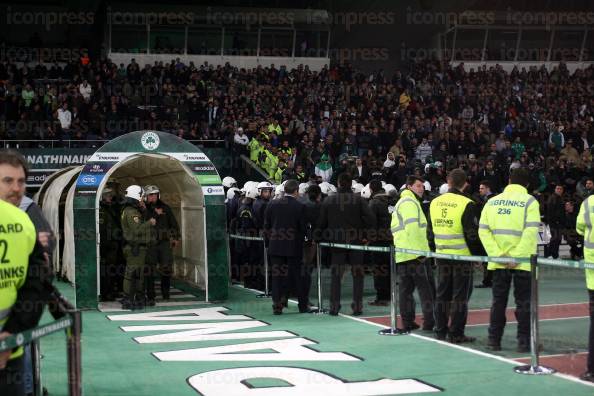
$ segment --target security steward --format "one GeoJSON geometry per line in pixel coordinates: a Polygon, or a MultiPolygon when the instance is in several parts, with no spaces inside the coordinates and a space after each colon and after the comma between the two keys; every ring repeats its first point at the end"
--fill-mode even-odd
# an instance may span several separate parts
{"type": "Polygon", "coordinates": [[[143,222],[146,207],[142,199],[143,195],[143,191],[141,187],[137,185],[130,185],[126,190],[126,198],[121,216],[121,222],[125,244],[123,251],[126,259],[126,267],[124,277],[124,297],[122,304],[122,309],[141,309],[145,306],[144,289],[144,280],[147,250],[148,245],[154,238],[154,228],[156,221],[153,217],[143,222]]]}
{"type": "Polygon", "coordinates": [[[101,259],[100,266],[100,297],[101,301],[113,301],[117,292],[118,254],[121,248],[122,233],[119,206],[114,201],[114,192],[111,188],[107,187],[102,192],[99,214],[100,246],[100,255],[101,259]]]}
{"type": "MultiPolygon", "coordinates": [[[[584,261],[589,264],[594,264],[594,235],[593,231],[594,213],[594,196],[591,195],[583,201],[577,218],[576,227],[576,232],[584,237],[584,261]]],[[[588,290],[589,298],[590,321],[587,369],[585,373],[581,375],[581,379],[587,381],[594,382],[594,269],[585,269],[586,281],[586,285],[588,290]]]]}
{"type": "MultiPolygon", "coordinates": [[[[413,254],[396,252],[395,258],[400,286],[399,291],[400,312],[404,329],[408,331],[415,330],[420,327],[415,321],[415,308],[416,304],[413,293],[416,286],[420,297],[423,314],[423,330],[432,331],[435,325],[434,312],[434,282],[432,269],[429,262],[423,257],[413,254]]],[[[424,192],[424,180],[416,176],[408,176],[406,183],[406,188],[402,192],[392,215],[391,228],[394,246],[416,250],[429,251],[427,232],[427,220],[421,206],[424,192]]]]}
{"type": "MultiPolygon", "coordinates": [[[[537,234],[540,223],[540,213],[538,201],[526,191],[530,181],[530,174],[524,169],[514,169],[510,175],[509,184],[502,193],[491,198],[486,204],[481,215],[479,227],[479,237],[489,257],[527,258],[537,252],[537,234]]],[[[517,351],[523,353],[530,351],[530,306],[531,288],[530,263],[517,263],[502,264],[490,262],[488,266],[488,271],[493,271],[492,296],[488,345],[490,349],[497,351],[501,350],[501,340],[506,322],[506,311],[509,293],[512,280],[514,285],[514,294],[516,305],[515,315],[518,322],[517,331],[517,351]]]]}
{"type": "MultiPolygon", "coordinates": [[[[447,176],[449,191],[434,199],[430,205],[430,216],[436,251],[438,253],[462,255],[476,255],[482,249],[478,236],[478,220],[477,211],[473,200],[463,193],[467,183],[466,173],[461,169],[454,169],[447,176]]],[[[466,336],[464,332],[468,310],[468,303],[472,290],[473,263],[466,261],[460,261],[445,259],[436,259],[438,272],[435,311],[436,326],[435,330],[437,339],[444,340],[448,337],[448,341],[457,344],[461,343],[474,342],[476,338],[466,336]]]]}
{"type": "MultiPolygon", "coordinates": [[[[17,207],[6,201],[0,199],[0,341],[13,334],[35,327],[41,317],[47,297],[43,284],[50,278],[45,260],[42,246],[37,240],[36,230],[28,215],[17,207]]],[[[19,347],[11,350],[0,351],[0,395],[20,396],[25,394],[23,374],[23,348],[19,347]]],[[[8,181],[3,178],[0,183],[4,184],[8,181]]],[[[24,183],[25,177],[23,172],[22,182],[24,183]]]]}
{"type": "Polygon", "coordinates": [[[179,229],[178,223],[170,206],[163,202],[160,198],[160,191],[158,187],[154,185],[147,185],[145,188],[146,210],[146,218],[154,218],[156,221],[156,240],[149,245],[147,253],[147,275],[146,280],[147,296],[148,304],[152,306],[155,304],[154,273],[156,268],[160,276],[161,282],[160,286],[163,300],[170,299],[171,278],[173,271],[173,249],[179,245],[181,235],[179,229]]]}

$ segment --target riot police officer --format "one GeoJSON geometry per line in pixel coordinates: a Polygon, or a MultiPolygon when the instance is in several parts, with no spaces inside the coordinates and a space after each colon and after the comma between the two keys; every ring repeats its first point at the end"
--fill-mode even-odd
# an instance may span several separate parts
{"type": "Polygon", "coordinates": [[[149,245],[147,256],[147,297],[149,305],[154,305],[155,296],[154,283],[154,279],[155,269],[157,269],[161,279],[161,288],[162,298],[167,301],[170,297],[171,277],[173,270],[173,249],[179,245],[181,237],[178,224],[171,208],[160,199],[160,189],[155,185],[147,185],[145,188],[145,195],[147,211],[147,217],[153,217],[156,221],[156,240],[149,245]]]}
{"type": "Polygon", "coordinates": [[[144,221],[145,204],[142,200],[143,192],[142,188],[137,185],[130,185],[126,190],[126,198],[121,216],[121,223],[125,245],[123,250],[126,261],[126,266],[124,278],[124,297],[122,304],[122,309],[139,309],[143,308],[145,303],[144,294],[144,281],[145,265],[148,245],[154,238],[154,227],[157,221],[153,218],[144,221]]]}

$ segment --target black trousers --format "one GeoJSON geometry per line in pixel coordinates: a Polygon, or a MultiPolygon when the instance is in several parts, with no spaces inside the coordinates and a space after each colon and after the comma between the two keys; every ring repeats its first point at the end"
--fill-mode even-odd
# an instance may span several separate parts
{"type": "Polygon", "coordinates": [[[562,234],[562,228],[556,228],[550,227],[551,237],[547,250],[546,256],[551,256],[555,259],[559,258],[559,247],[561,242],[562,234]]]}
{"type": "Polygon", "coordinates": [[[413,293],[416,286],[420,297],[425,327],[433,327],[435,323],[434,314],[434,307],[435,291],[433,273],[431,266],[427,260],[419,260],[419,258],[396,264],[399,281],[399,302],[400,314],[405,328],[415,322],[415,310],[416,304],[413,293]]]}
{"type": "Polygon", "coordinates": [[[304,279],[303,279],[305,291],[304,292],[309,299],[310,294],[312,279],[312,272],[317,269],[317,243],[309,241],[304,243],[303,248],[303,263],[304,279]]]}
{"type": "Polygon", "coordinates": [[[440,336],[444,336],[448,334],[453,337],[463,336],[468,314],[468,302],[472,293],[473,269],[473,263],[460,261],[441,259],[436,259],[437,267],[438,277],[435,307],[436,333],[440,336]]]}
{"type": "Polygon", "coordinates": [[[108,242],[101,243],[100,252],[101,257],[100,264],[100,292],[102,298],[113,298],[117,290],[118,262],[118,258],[119,244],[108,242]]]}
{"type": "Polygon", "coordinates": [[[332,248],[331,253],[331,285],[330,310],[337,312],[340,310],[341,292],[341,280],[348,266],[350,265],[353,279],[353,300],[352,307],[354,311],[362,311],[362,303],[364,279],[363,251],[358,251],[332,248]]]}
{"type": "Polygon", "coordinates": [[[515,316],[518,323],[517,330],[517,340],[519,344],[525,345],[529,345],[530,341],[530,319],[531,275],[528,271],[508,269],[493,270],[492,305],[490,313],[490,323],[488,331],[489,339],[499,343],[503,335],[506,322],[506,311],[511,284],[513,279],[515,304],[516,304],[515,316]]]}
{"type": "Polygon", "coordinates": [[[588,373],[594,373],[594,290],[588,290],[588,294],[590,295],[590,337],[588,343],[588,373]]]}
{"type": "Polygon", "coordinates": [[[295,291],[298,299],[299,309],[304,311],[308,306],[308,301],[306,281],[305,268],[302,264],[302,257],[270,256],[271,290],[274,310],[282,310],[283,303],[288,297],[291,290],[295,291]]]}
{"type": "Polygon", "coordinates": [[[0,395],[13,396],[25,396],[24,375],[24,363],[22,355],[21,357],[9,361],[5,369],[0,370],[0,395]]]}
{"type": "Polygon", "coordinates": [[[377,252],[371,252],[374,266],[374,287],[376,291],[376,300],[379,301],[383,300],[385,301],[389,301],[391,297],[390,280],[390,270],[389,266],[390,262],[389,253],[377,252]]]}
{"type": "Polygon", "coordinates": [[[166,240],[167,241],[159,241],[154,245],[149,246],[146,258],[147,264],[146,266],[145,281],[147,296],[148,300],[154,300],[156,296],[154,287],[155,277],[160,275],[160,286],[162,297],[169,300],[170,294],[171,277],[173,270],[173,254],[170,241],[166,240]]]}

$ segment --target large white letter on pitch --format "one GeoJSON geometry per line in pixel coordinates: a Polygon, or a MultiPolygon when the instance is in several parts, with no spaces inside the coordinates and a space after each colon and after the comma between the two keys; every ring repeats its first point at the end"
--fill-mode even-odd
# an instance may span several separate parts
{"type": "Polygon", "coordinates": [[[303,396],[372,396],[440,392],[440,389],[413,379],[405,379],[399,380],[385,379],[373,381],[346,383],[336,378],[317,371],[301,368],[279,367],[251,367],[246,368],[222,369],[199,374],[189,378],[189,383],[196,391],[205,396],[303,396]],[[251,388],[246,382],[255,379],[275,379],[285,381],[293,386],[251,388]]]}
{"type": "Polygon", "coordinates": [[[357,357],[340,352],[320,352],[304,347],[306,345],[315,345],[315,342],[304,338],[294,338],[290,339],[259,342],[210,347],[152,353],[155,357],[162,361],[280,361],[361,361],[357,357]],[[278,353],[244,353],[251,351],[257,351],[259,350],[272,350],[278,353]]]}
{"type": "Polygon", "coordinates": [[[269,331],[255,332],[229,333],[229,332],[268,326],[268,324],[260,321],[244,321],[230,322],[221,322],[196,323],[186,324],[164,325],[130,326],[124,326],[120,328],[126,332],[149,331],[176,330],[189,330],[185,331],[137,337],[133,339],[139,343],[163,343],[188,342],[253,339],[272,338],[280,338],[295,337],[295,334],[285,331],[269,331]]]}
{"type": "Polygon", "coordinates": [[[206,308],[161,311],[151,312],[147,312],[135,314],[129,314],[111,315],[107,316],[108,319],[114,321],[198,321],[215,320],[219,321],[228,320],[249,320],[253,318],[242,315],[227,315],[220,313],[229,309],[222,307],[210,307],[206,308]]]}

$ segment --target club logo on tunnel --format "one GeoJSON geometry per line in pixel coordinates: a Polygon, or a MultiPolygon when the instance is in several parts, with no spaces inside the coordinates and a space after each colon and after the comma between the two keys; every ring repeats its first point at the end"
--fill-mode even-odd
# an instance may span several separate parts
{"type": "Polygon", "coordinates": [[[159,136],[155,133],[153,132],[147,132],[142,135],[141,139],[141,143],[143,147],[147,150],[154,150],[159,146],[160,142],[159,136]]]}

